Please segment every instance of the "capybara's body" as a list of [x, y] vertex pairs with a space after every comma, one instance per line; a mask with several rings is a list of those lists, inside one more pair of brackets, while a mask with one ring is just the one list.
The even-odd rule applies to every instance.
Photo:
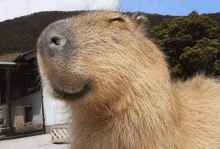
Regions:
[[66, 101], [71, 106], [73, 122], [71, 126], [73, 131], [72, 136], [71, 148], [76, 149], [216, 149], [220, 148], [220, 85], [217, 79], [208, 79], [201, 75], [199, 75], [189, 81], [173, 83], [171, 80], [164, 54], [143, 34], [143, 22], [147, 20], [142, 16], [135, 16], [131, 18], [116, 12], [106, 11], [96, 11], [87, 14], [62, 20], [49, 25], [43, 32], [39, 38], [37, 46], [39, 67], [44, 87], [48, 89], [53, 97]]

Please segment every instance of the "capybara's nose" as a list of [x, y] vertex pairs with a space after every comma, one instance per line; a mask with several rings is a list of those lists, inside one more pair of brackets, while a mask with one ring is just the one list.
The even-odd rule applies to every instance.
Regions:
[[61, 51], [65, 46], [67, 42], [67, 40], [64, 36], [57, 34], [55, 34], [49, 37], [49, 41], [48, 45], [49, 43], [48, 47], [49, 45], [49, 50], [52, 52]]
[[[67, 21], [58, 21], [60, 22], [56, 22], [48, 26], [43, 32], [39, 38], [37, 45], [37, 48], [42, 56], [44, 56], [48, 58], [52, 58], [57, 60], [60, 60], [55, 58], [57, 58], [62, 55], [63, 56], [67, 56], [72, 50], [71, 51], [68, 49], [74, 49], [76, 44], [74, 43], [76, 42], [69, 42], [69, 39], [71, 39], [75, 37], [75, 35], [76, 34], [72, 33], [73, 29], [69, 28], [75, 26], [71, 24], [71, 26], [70, 25]], [[46, 55], [49, 54], [49, 57]], [[58, 57], [56, 57], [57, 55]]]

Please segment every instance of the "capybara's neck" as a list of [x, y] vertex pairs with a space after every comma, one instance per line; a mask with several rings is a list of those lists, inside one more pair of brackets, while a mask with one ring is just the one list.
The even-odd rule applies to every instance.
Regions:
[[[75, 148], [100, 148], [129, 149], [133, 148], [137, 149], [150, 148], [159, 148], [167, 144], [170, 148], [174, 148], [174, 143], [168, 143], [169, 141], [173, 142], [171, 138], [174, 138], [175, 134], [178, 134], [176, 126], [177, 127], [179, 120], [178, 106], [179, 106], [177, 101], [170, 99], [175, 99], [172, 90], [164, 92], [158, 90], [158, 94], [147, 94], [148, 92], [146, 90], [146, 94], [140, 94], [135, 87], [128, 86], [127, 90], [129, 94], [122, 94], [118, 99], [100, 99], [103, 97], [94, 100], [112, 101], [100, 103], [96, 102], [92, 103], [86, 103], [82, 104], [80, 101], [73, 109], [73, 120], [74, 144]], [[154, 142], [155, 140], [161, 143], [159, 144]], [[83, 140], [90, 141], [85, 143]], [[116, 96], [112, 97], [116, 98]]]
[[[140, 59], [132, 61], [132, 66], [128, 60], [127, 65], [120, 66], [120, 62], [115, 66], [119, 69], [117, 71], [113, 71], [110, 69], [97, 69], [91, 65], [89, 69], [95, 69], [95, 77], [93, 78], [94, 84], [92, 84], [91, 96], [90, 96], [82, 101], [74, 102], [73, 115], [73, 120], [74, 144], [75, 148], [106, 148], [123, 149], [166, 148], [175, 148], [174, 138], [180, 136], [178, 128], [180, 108], [179, 100], [175, 97], [168, 69], [167, 69], [166, 64], [160, 51], [147, 50], [149, 58], [139, 53], [134, 54], [140, 54]], [[153, 46], [150, 42], [145, 45], [148, 46]], [[100, 63], [99, 68], [106, 64]], [[138, 64], [142, 60], [142, 65]], [[155, 57], [153, 59], [149, 57]]]

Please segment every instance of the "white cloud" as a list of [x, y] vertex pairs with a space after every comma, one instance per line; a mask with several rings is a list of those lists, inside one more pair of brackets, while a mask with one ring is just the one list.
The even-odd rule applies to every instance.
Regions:
[[103, 9], [109, 9], [116, 10], [119, 5], [119, 0], [0, 0], [0, 22], [5, 20], [7, 19], [11, 19], [36, 12], [45, 11], [56, 11], [54, 10], [63, 11], [86, 10]]

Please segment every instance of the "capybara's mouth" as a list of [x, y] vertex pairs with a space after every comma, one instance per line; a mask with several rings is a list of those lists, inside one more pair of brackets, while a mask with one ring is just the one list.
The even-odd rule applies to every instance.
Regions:
[[56, 96], [58, 98], [70, 100], [75, 100], [80, 99], [84, 97], [88, 94], [91, 89], [91, 85], [88, 83], [86, 83], [81, 91], [76, 93], [70, 94], [72, 93], [68, 93], [57, 88], [54, 89], [54, 90], [56, 93], [55, 97]]

